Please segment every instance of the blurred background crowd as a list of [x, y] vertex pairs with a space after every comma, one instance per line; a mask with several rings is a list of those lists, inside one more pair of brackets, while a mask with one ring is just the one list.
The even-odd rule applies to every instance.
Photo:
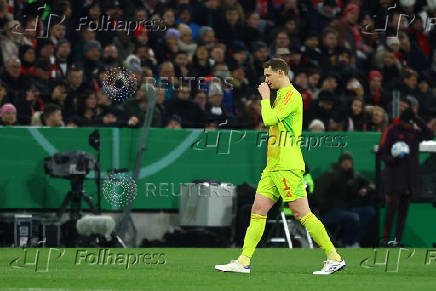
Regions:
[[[304, 103], [304, 131], [383, 131], [392, 119], [392, 92], [398, 89], [403, 106], [410, 107], [426, 121], [431, 128], [436, 129], [436, 0], [221, 0], [136, 0], [124, 1], [102, 0], [68, 1], [64, 0], [28, 1], [0, 0], [0, 81], [0, 125], [83, 127], [88, 126], [141, 127], [150, 102], [140, 84], [152, 83], [158, 87], [157, 103], [153, 113], [152, 127], [189, 128], [215, 128], [222, 124], [228, 128], [263, 129], [257, 85], [263, 80], [263, 62], [272, 57], [283, 58], [289, 65], [292, 83], [301, 92]], [[113, 100], [104, 89], [105, 77], [122, 66], [134, 74], [138, 84], [134, 94], [125, 100]]]

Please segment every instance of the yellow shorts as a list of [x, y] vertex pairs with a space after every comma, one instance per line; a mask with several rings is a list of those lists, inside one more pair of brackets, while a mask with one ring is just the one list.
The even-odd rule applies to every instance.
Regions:
[[294, 201], [299, 198], [305, 197], [307, 196], [306, 187], [303, 178], [304, 171], [298, 170], [272, 171], [263, 170], [256, 192], [257, 193], [269, 198], [276, 202], [277, 202], [281, 195], [283, 202], [290, 202]]

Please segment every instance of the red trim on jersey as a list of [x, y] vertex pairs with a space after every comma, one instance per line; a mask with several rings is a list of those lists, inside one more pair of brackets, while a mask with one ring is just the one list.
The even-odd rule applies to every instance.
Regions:
[[294, 93], [294, 91], [290, 91], [292, 92], [288, 92], [284, 98], [282, 102], [284, 106], [285, 105], [289, 102], [289, 101], [293, 95]]
[[385, 145], [388, 132], [392, 129], [394, 125], [393, 126], [392, 124], [388, 126], [383, 133], [382, 138], [381, 136], [380, 146], [384, 146]]

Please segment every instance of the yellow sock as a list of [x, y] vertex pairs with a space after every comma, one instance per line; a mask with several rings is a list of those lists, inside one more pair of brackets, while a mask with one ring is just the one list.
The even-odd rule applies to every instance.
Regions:
[[333, 251], [328, 254], [327, 253], [327, 258], [334, 261], [339, 262], [342, 260], [341, 256], [335, 251], [337, 250], [333, 250]]
[[[267, 216], [252, 213], [249, 227], [248, 227], [245, 235], [243, 248], [242, 252], [242, 256], [244, 256], [249, 259], [252, 257], [256, 247], [260, 240], [264, 232]], [[239, 262], [244, 265], [247, 261], [243, 259]]]
[[251, 262], [250, 258], [242, 254], [238, 257], [238, 261], [241, 265], [245, 266], [250, 265], [250, 260]]
[[324, 226], [320, 220], [311, 212], [310, 212], [300, 220], [301, 224], [306, 227], [313, 240], [317, 243], [319, 247], [323, 249], [328, 258], [336, 261], [340, 261], [341, 257], [337, 254], [335, 248], [332, 243], [326, 231]]

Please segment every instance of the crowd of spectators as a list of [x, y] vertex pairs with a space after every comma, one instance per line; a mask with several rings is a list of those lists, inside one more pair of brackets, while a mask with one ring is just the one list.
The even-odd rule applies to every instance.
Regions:
[[[293, 84], [302, 94], [304, 107], [303, 130], [320, 131], [382, 131], [392, 119], [392, 93], [398, 91], [400, 97], [409, 101], [414, 109], [436, 131], [436, 0], [229, 0], [140, 0], [118, 1], [111, 0], [79, 1], [54, 0], [25, 2], [0, 0], [0, 125], [141, 127], [150, 102], [143, 84], [148, 83], [157, 86], [157, 99], [150, 126], [176, 128], [211, 128], [224, 127], [254, 129], [263, 129], [257, 85], [263, 80], [263, 62], [272, 57], [283, 58], [289, 65], [289, 75]], [[114, 100], [104, 87], [109, 72], [119, 72], [120, 67], [126, 67], [137, 79], [135, 93], [126, 100]]]

